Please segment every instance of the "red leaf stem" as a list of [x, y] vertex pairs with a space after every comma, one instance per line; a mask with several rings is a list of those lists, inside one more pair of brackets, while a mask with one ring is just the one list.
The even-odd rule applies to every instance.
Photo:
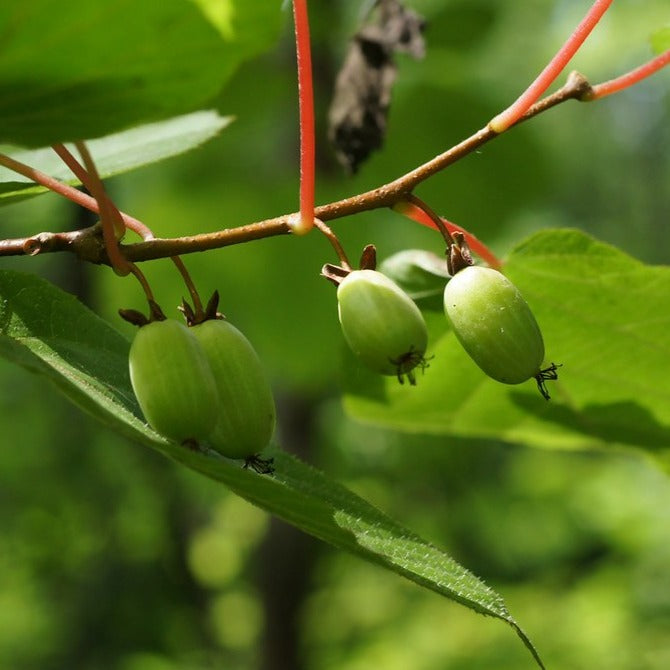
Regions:
[[131, 271], [130, 264], [120, 251], [118, 241], [125, 231], [125, 226], [120, 216], [115, 216], [114, 208], [110, 202], [89, 151], [84, 142], [77, 142], [75, 145], [81, 157], [88, 175], [88, 182], [93, 196], [98, 203], [100, 212], [100, 219], [105, 247], [111, 266], [118, 275], [125, 276]]
[[[99, 188], [95, 180], [68, 149], [64, 144], [59, 143], [52, 146], [53, 149], [74, 174], [89, 191], [94, 192]], [[107, 202], [107, 206], [110, 210], [115, 221], [120, 221], [144, 240], [151, 240], [155, 237], [150, 228], [141, 222], [133, 219], [128, 222], [124, 221], [122, 215], [110, 197], [104, 192]], [[180, 273], [192, 298], [195, 312], [198, 316], [202, 316], [203, 310], [200, 297], [190, 275], [183, 262], [179, 256], [171, 256], [170, 258]], [[130, 270], [140, 282], [149, 301], [154, 301], [153, 295], [145, 276], [131, 262]]]
[[292, 222], [292, 232], [299, 234], [305, 234], [314, 226], [315, 176], [315, 134], [313, 88], [309, 25], [307, 6], [307, 0], [293, 0], [298, 79], [300, 139], [300, 218]]
[[[96, 200], [92, 197], [40, 171], [10, 157], [4, 154], [0, 153], [0, 164], [15, 172], [48, 189], [97, 214], [100, 214], [100, 209]], [[128, 228], [135, 230], [135, 226], [143, 226], [142, 222], [126, 214], [121, 212], [120, 215]]]
[[602, 17], [611, 4], [613, 0], [596, 0], [586, 15], [568, 39], [538, 76], [513, 104], [489, 122], [489, 127], [497, 133], [502, 133], [518, 121], [541, 96], [565, 67]]
[[[462, 233], [470, 249], [482, 259], [488, 266], [499, 270], [503, 264], [488, 247], [475, 236], [460, 226], [440, 216], [442, 221], [450, 233], [457, 232]], [[402, 200], [392, 207], [394, 210], [418, 223], [437, 230], [437, 226], [427, 213], [415, 204], [411, 203], [406, 200]]]
[[591, 92], [585, 96], [584, 100], [593, 100], [607, 96], [625, 89], [635, 84], [658, 71], [670, 63], [670, 48], [653, 59], [629, 72], [616, 78], [593, 86]]
[[[88, 190], [92, 193], [94, 188], [91, 182], [90, 175], [71, 153], [64, 144], [56, 144], [51, 147], [68, 167]], [[113, 209], [116, 217], [120, 218], [126, 227], [136, 233], [145, 240], [153, 239], [154, 235], [150, 228], [136, 219], [124, 215], [118, 210], [109, 196], [107, 196], [110, 205]]]

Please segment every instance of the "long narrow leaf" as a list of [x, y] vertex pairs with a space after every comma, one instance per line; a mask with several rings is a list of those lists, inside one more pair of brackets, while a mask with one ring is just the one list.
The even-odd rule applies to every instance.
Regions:
[[127, 369], [128, 341], [109, 325], [69, 295], [35, 276], [3, 271], [0, 275], [0, 354], [56, 383], [63, 392], [89, 412], [133, 440], [151, 447], [178, 462], [224, 484], [244, 498], [318, 538], [395, 572], [480, 613], [504, 620], [518, 633], [540, 666], [541, 661], [529, 639], [509, 613], [501, 597], [444, 552], [395, 522], [346, 488], [332, 481], [324, 474], [277, 449], [271, 451], [277, 468], [272, 476], [259, 475], [213, 453], [198, 453], [162, 439], [142, 422], [130, 385]]

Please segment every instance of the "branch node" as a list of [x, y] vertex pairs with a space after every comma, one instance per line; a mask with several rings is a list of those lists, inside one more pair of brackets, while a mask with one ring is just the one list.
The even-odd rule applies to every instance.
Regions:
[[314, 225], [314, 219], [307, 219], [303, 217], [302, 213], [295, 213], [288, 216], [286, 222], [291, 232], [296, 235], [305, 235], [311, 230]]
[[50, 234], [41, 233], [37, 235], [26, 239], [22, 246], [23, 253], [29, 256], [33, 256], [37, 255], [43, 251], [44, 245], [44, 240], [45, 236]]
[[67, 246], [76, 256], [82, 260], [96, 264], [110, 264], [104, 245], [101, 223], [97, 223], [92, 226], [82, 229], [71, 235]]
[[593, 87], [585, 76], [578, 71], [574, 70], [569, 73], [564, 89], [573, 91], [575, 99], [582, 101], [588, 101], [593, 99]]

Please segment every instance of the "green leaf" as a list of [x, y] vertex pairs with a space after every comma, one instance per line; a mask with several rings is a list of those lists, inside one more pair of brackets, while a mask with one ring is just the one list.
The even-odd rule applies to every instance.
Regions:
[[399, 386], [396, 380], [380, 378], [357, 368], [349, 370], [345, 406], [351, 414], [361, 420], [408, 431], [493, 439], [551, 448], [599, 448], [615, 445], [633, 447], [655, 454], [667, 468], [670, 449], [670, 386], [667, 376], [667, 363], [670, 353], [670, 268], [647, 266], [620, 251], [573, 229], [537, 233], [515, 249], [505, 267], [505, 273], [513, 280], [531, 306], [544, 334], [548, 361], [562, 363], [558, 381], [547, 383], [552, 397], [548, 403], [539, 395], [533, 380], [517, 386], [502, 385], [486, 377], [463, 351], [444, 319], [430, 319], [432, 342], [430, 368], [418, 378], [416, 387]]
[[409, 249], [400, 251], [385, 259], [380, 263], [378, 270], [395, 281], [412, 299], [417, 300], [428, 299], [437, 297], [441, 301], [445, 284], [450, 275], [447, 269], [445, 257], [425, 250], [417, 249]]
[[29, 3], [0, 2], [0, 25], [4, 27], [0, 65], [0, 142], [33, 147], [100, 136], [137, 124], [171, 117], [198, 109], [214, 98], [242, 61], [269, 45], [276, 36], [281, 12], [276, 3], [249, 3], [245, 0], [229, 0], [227, 4], [245, 19], [249, 18], [248, 3], [255, 6], [254, 14], [261, 22], [259, 31], [248, 21], [234, 21], [226, 36], [212, 24], [195, 3], [182, 0], [163, 0], [159, 2], [135, 2], [131, 0], [72, 0], [64, 3], [57, 0], [35, 0]]
[[[163, 121], [149, 124], [88, 141], [87, 145], [96, 163], [100, 176], [104, 178], [125, 172], [187, 152], [210, 140], [232, 121], [232, 117], [223, 117], [214, 111], [200, 111]], [[4, 152], [13, 158], [70, 185], [79, 185], [79, 181], [49, 146], [39, 149]], [[0, 165], [0, 203], [7, 204], [15, 199], [46, 192], [47, 189]], [[79, 156], [73, 146], [66, 145], [74, 155]]]
[[200, 8], [202, 12], [227, 41], [235, 44], [238, 55], [246, 57], [259, 53], [278, 38], [280, 28], [288, 13], [279, 10], [287, 4], [268, 2], [255, 2], [247, 0], [193, 0]]
[[127, 367], [128, 341], [74, 298], [35, 276], [0, 270], [0, 354], [24, 367], [53, 381], [72, 399], [95, 416], [135, 441], [157, 450], [176, 461], [224, 484], [244, 498], [318, 538], [384, 567], [475, 611], [507, 622], [519, 635], [540, 666], [541, 662], [531, 642], [509, 613], [501, 597], [441, 550], [398, 524], [346, 488], [330, 480], [322, 473], [277, 449], [272, 449], [276, 470], [273, 476], [262, 476], [245, 469], [213, 452], [199, 453], [169, 442], [152, 432], [142, 421], [130, 385]]
[[653, 52], [656, 54], [660, 54], [670, 49], [670, 24], [658, 30], [651, 35], [650, 40]]
[[325, 475], [285, 453], [277, 450], [270, 452], [275, 460], [276, 471], [273, 477], [259, 477], [224, 462], [206, 458], [180, 448], [173, 458], [212, 478], [222, 482], [239, 495], [316, 537], [403, 576], [414, 582], [482, 614], [502, 619], [515, 630], [540, 667], [544, 667], [532, 642], [511, 616], [500, 596], [441, 550], [397, 524], [381, 512], [344, 487], [328, 479]]
[[135, 437], [138, 431], [147, 437], [153, 435], [140, 419], [140, 411], [131, 389], [128, 370], [129, 342], [108, 324], [84, 307], [76, 298], [63, 292], [37, 277], [8, 271], [0, 271], [0, 355], [54, 382], [68, 397], [90, 413], [127, 435]]

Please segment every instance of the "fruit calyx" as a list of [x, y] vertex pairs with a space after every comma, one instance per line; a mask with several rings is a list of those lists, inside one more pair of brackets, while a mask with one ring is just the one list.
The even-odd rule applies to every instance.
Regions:
[[[321, 275], [332, 283], [337, 286], [352, 272], [351, 268], [327, 263], [322, 267]], [[369, 244], [364, 247], [359, 263], [359, 269], [364, 270], [376, 270], [377, 261], [376, 256], [376, 248], [373, 244]]]
[[149, 308], [149, 315], [147, 316], [135, 309], [124, 309], [122, 308], [118, 310], [119, 315], [125, 320], [135, 326], [141, 327], [153, 322], [159, 321], [163, 321], [167, 318], [159, 305], [152, 299], [148, 300]]
[[201, 310], [202, 314], [198, 314], [184, 298], [182, 298], [182, 304], [177, 308], [184, 315], [186, 322], [189, 327], [194, 326], [209, 320], [220, 319], [225, 319], [224, 315], [218, 311], [220, 296], [218, 290], [215, 290], [209, 300], [204, 310]]
[[458, 272], [474, 264], [470, 249], [466, 241], [463, 232], [456, 231], [450, 234], [453, 241], [449, 246], [447, 250], [447, 268], [452, 277]]

